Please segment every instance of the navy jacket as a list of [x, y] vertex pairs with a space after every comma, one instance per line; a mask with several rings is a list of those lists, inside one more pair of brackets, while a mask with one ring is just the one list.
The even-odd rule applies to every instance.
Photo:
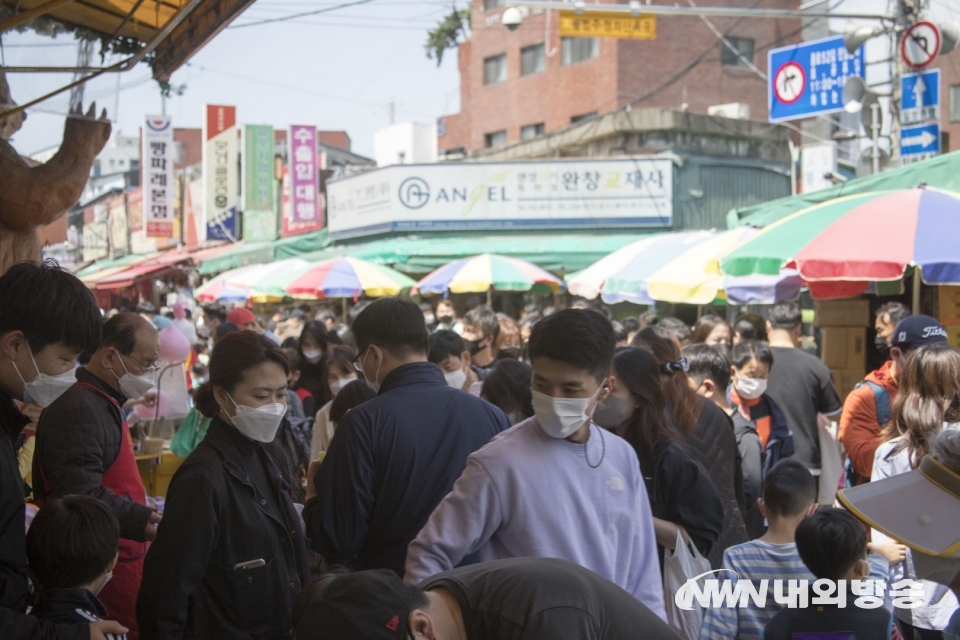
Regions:
[[330, 562], [348, 562], [356, 555], [353, 568], [360, 570], [388, 568], [403, 576], [407, 548], [437, 506], [463, 472], [468, 456], [511, 425], [501, 410], [487, 402], [448, 386], [440, 369], [433, 363], [420, 362], [403, 365], [386, 376], [377, 397], [348, 412], [342, 419], [314, 481], [318, 495], [306, 504], [303, 514], [312, 547]]
[[811, 604], [805, 609], [791, 609], [787, 608], [780, 610], [767, 625], [763, 633], [763, 640], [799, 640], [803, 638], [825, 638], [829, 640], [889, 640], [892, 634], [893, 624], [893, 615], [883, 607], [872, 609], [860, 609], [853, 601], [858, 597], [848, 588], [845, 607], [841, 608], [836, 604], [812, 604], [812, 599], [818, 595], [811, 589], [810, 596]]

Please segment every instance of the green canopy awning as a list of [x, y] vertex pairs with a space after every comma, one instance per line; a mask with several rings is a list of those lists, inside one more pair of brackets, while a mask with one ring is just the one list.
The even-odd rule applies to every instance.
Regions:
[[248, 243], [242, 242], [237, 244], [235, 248], [225, 253], [203, 261], [197, 270], [202, 275], [212, 275], [243, 266], [272, 262], [274, 254], [274, 242]]
[[960, 191], [960, 151], [958, 151], [851, 181], [815, 192], [782, 198], [761, 204], [734, 209], [729, 212], [727, 220], [728, 228], [743, 226], [765, 227], [803, 209], [838, 197], [885, 190], [914, 188], [922, 183], [945, 190]]
[[89, 275], [108, 268], [122, 266], [145, 259], [158, 254], [157, 252], [146, 254], [129, 254], [124, 256], [111, 259], [104, 259], [96, 261], [77, 271], [75, 275], [79, 278]]

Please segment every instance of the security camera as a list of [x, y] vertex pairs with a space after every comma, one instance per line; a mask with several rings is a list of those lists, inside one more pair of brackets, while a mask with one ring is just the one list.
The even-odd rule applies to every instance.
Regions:
[[519, 8], [515, 7], [508, 7], [503, 13], [501, 19], [502, 24], [510, 31], [514, 31], [518, 29], [523, 20], [523, 16]]

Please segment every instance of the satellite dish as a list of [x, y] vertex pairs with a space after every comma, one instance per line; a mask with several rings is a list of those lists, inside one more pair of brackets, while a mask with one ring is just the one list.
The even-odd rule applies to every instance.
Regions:
[[857, 163], [856, 172], [857, 177], [864, 177], [874, 174], [874, 165], [873, 154], [875, 150], [880, 153], [879, 164], [880, 171], [886, 170], [890, 164], [890, 158], [889, 153], [880, 147], [875, 147], [871, 146], [863, 150], [860, 155]]
[[849, 79], [844, 85], [842, 97], [845, 111], [849, 113], [859, 113], [865, 109], [869, 110], [870, 104], [877, 101], [878, 95], [867, 87], [861, 78], [854, 76]]

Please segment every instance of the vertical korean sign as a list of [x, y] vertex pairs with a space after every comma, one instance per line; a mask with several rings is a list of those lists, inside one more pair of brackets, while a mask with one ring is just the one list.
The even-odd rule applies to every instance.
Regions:
[[203, 177], [204, 191], [205, 237], [209, 240], [225, 240], [236, 241], [238, 234], [238, 137], [236, 127], [236, 108], [227, 106], [206, 105], [203, 132]]
[[317, 186], [318, 179], [317, 166], [317, 139], [316, 126], [291, 125], [288, 138], [288, 154], [290, 170], [291, 200], [291, 207], [283, 219], [282, 235], [287, 236], [321, 229], [323, 225], [323, 214]]
[[173, 236], [173, 220], [174, 216], [173, 199], [174, 192], [173, 175], [173, 130], [171, 118], [167, 116], [146, 116], [143, 129], [143, 207], [143, 217], [147, 237], [156, 237], [167, 238]]
[[245, 125], [243, 130], [244, 150], [242, 155], [243, 167], [243, 238], [248, 241], [270, 241], [276, 239], [277, 233], [276, 215], [274, 209], [274, 133], [272, 127], [259, 125]]

